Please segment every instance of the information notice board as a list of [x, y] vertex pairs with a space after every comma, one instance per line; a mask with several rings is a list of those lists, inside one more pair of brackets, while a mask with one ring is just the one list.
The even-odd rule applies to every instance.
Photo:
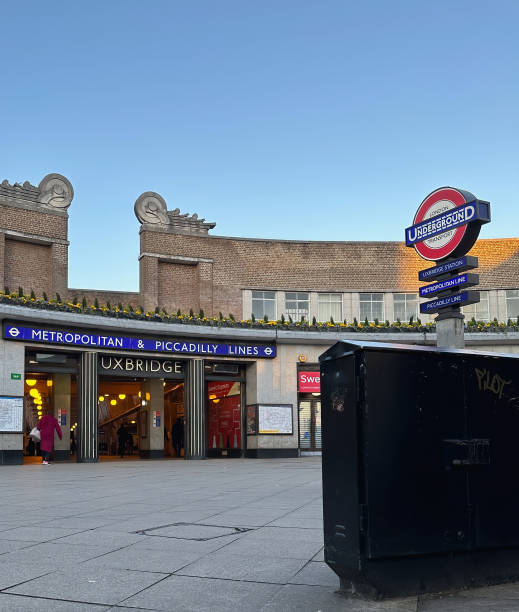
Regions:
[[10, 432], [23, 433], [23, 397], [4, 396], [0, 396], [0, 432]]
[[282, 405], [278, 404], [274, 405], [264, 404], [258, 404], [258, 434], [293, 434], [293, 406], [290, 404]]

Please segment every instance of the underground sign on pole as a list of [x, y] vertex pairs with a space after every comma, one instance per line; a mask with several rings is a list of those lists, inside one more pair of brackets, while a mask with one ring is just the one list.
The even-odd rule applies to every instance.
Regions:
[[479, 235], [481, 225], [490, 222], [490, 202], [479, 200], [470, 192], [452, 187], [442, 187], [429, 194], [420, 205], [414, 217], [412, 226], [405, 229], [406, 246], [414, 248], [420, 257], [426, 260], [436, 262], [436, 266], [419, 272], [419, 280], [425, 282], [434, 279], [439, 282], [420, 290], [421, 297], [434, 293], [436, 299], [420, 304], [420, 312], [428, 314], [439, 312], [436, 318], [437, 334], [437, 345], [452, 348], [462, 348], [464, 344], [463, 334], [464, 330], [463, 316], [460, 311], [460, 306], [476, 303], [479, 299], [479, 293], [475, 291], [461, 291], [459, 290], [479, 283], [479, 276], [475, 274], [456, 276], [460, 272], [478, 267], [477, 258], [465, 256], [475, 243]]

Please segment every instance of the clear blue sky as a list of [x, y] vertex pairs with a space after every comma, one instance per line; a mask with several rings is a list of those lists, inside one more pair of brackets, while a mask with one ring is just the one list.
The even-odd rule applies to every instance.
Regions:
[[463, 188], [492, 203], [493, 222], [482, 229], [481, 237], [518, 236], [519, 146], [519, 2], [515, 0], [365, 0], [146, 0], [33, 0], [4, 0], [1, 7], [2, 33], [0, 40], [0, 179], [37, 184], [46, 173], [57, 172], [67, 176], [76, 190], [70, 214], [69, 284], [73, 287], [138, 290], [138, 222], [133, 213], [134, 200], [145, 190], [158, 191], [169, 205], [218, 223], [213, 234], [307, 240], [401, 240], [421, 200], [433, 189], [447, 184]]

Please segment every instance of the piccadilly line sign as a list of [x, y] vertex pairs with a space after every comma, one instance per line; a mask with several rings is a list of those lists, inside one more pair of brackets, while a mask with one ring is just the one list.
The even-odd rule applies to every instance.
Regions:
[[473, 304], [479, 302], [480, 299], [478, 291], [466, 291], [445, 296], [432, 301], [427, 302], [420, 304], [420, 312], [423, 314], [434, 313], [448, 307]]
[[240, 344], [224, 344], [216, 342], [204, 342], [173, 339], [140, 337], [118, 336], [95, 334], [81, 330], [50, 329], [41, 327], [24, 326], [9, 324], [4, 324], [4, 338], [10, 340], [27, 341], [54, 345], [96, 348], [106, 348], [119, 350], [142, 351], [184, 355], [202, 355], [228, 357], [276, 358], [276, 347], [272, 345]]

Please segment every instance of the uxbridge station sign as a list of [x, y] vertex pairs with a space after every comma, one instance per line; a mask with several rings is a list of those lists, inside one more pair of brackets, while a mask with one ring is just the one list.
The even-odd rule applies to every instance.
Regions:
[[420, 304], [420, 312], [427, 314], [439, 312], [459, 313], [459, 307], [479, 302], [479, 292], [464, 289], [479, 284], [479, 275], [471, 273], [458, 274], [478, 267], [477, 257], [465, 256], [478, 239], [481, 226], [491, 220], [489, 202], [478, 200], [471, 192], [451, 187], [442, 187], [429, 194], [420, 205], [415, 215], [412, 226], [405, 229], [406, 246], [415, 248], [416, 252], [424, 259], [437, 262], [436, 266], [419, 271], [419, 280], [423, 282], [435, 280], [435, 282], [420, 289], [420, 297], [436, 296], [434, 300]]

